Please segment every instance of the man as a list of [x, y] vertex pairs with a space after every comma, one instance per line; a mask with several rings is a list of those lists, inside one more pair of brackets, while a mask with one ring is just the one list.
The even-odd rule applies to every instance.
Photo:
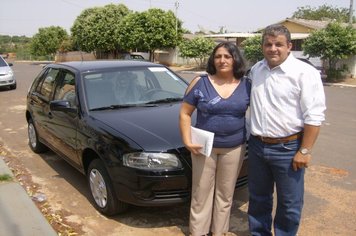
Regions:
[[271, 235], [273, 200], [274, 187], [277, 193], [277, 205], [274, 220], [274, 232], [275, 236], [288, 235], [297, 235], [303, 205], [304, 187], [304, 173], [311, 159], [311, 151], [319, 133], [320, 125], [325, 118], [324, 114], [325, 108], [325, 96], [319, 72], [311, 66], [295, 58], [291, 52], [292, 45], [290, 33], [287, 28], [282, 25], [271, 25], [264, 30], [262, 41], [262, 47], [264, 59], [256, 63], [251, 70], [250, 77], [252, 81], [251, 98], [251, 118], [250, 122], [251, 130], [249, 141], [249, 192], [250, 196], [248, 214], [250, 231], [252, 235]]

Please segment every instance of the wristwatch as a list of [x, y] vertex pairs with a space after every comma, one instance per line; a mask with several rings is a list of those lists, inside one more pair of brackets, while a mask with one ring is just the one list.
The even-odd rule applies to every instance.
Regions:
[[299, 152], [303, 155], [311, 154], [311, 150], [310, 150], [306, 148], [301, 148], [300, 147]]

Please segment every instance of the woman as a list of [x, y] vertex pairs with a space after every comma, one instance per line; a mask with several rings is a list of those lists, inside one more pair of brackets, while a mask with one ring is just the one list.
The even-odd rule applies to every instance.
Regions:
[[[229, 229], [229, 221], [230, 213], [236, 181], [244, 158], [246, 136], [245, 121], [245, 113], [249, 104], [250, 84], [247, 78], [243, 77], [245, 70], [245, 63], [236, 45], [230, 42], [223, 42], [216, 46], [209, 58], [207, 68], [207, 74], [193, 79], [186, 92], [180, 112], [180, 127], [183, 143], [191, 153], [192, 161], [192, 191], [189, 228], [192, 236], [206, 235], [210, 232], [217, 236], [227, 233]], [[206, 157], [200, 154], [201, 146], [191, 142], [191, 114], [197, 109], [196, 127], [214, 133], [213, 149], [210, 156]]]

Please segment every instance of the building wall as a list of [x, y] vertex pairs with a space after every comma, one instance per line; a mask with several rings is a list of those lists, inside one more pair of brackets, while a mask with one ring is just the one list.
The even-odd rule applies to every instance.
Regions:
[[86, 61], [95, 60], [96, 58], [94, 54], [90, 53], [83, 52], [77, 51], [71, 51], [73, 52], [61, 53], [57, 53], [55, 56], [55, 62], [59, 62], [76, 61]]
[[288, 28], [288, 30], [292, 33], [310, 33], [315, 30], [292, 22], [291, 22], [286, 21], [281, 24]]

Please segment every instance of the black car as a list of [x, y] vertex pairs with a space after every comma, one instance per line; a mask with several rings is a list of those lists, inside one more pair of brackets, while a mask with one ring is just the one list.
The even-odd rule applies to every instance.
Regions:
[[[165, 206], [185, 202], [190, 199], [191, 179], [191, 165], [190, 154], [182, 144], [178, 120], [180, 107], [187, 83], [168, 68], [162, 65], [141, 61], [86, 61], [84, 62], [71, 62], [47, 65], [35, 79], [28, 92], [26, 116], [28, 127], [29, 144], [32, 150], [37, 153], [43, 152], [50, 148], [85, 175], [87, 179], [94, 205], [102, 214], [111, 215], [125, 211], [129, 204], [141, 206]], [[244, 164], [236, 187], [246, 187], [247, 183], [246, 162]]]
[[131, 53], [129, 54], [124, 55], [123, 59], [126, 60], [142, 60], [144, 61], [145, 59], [142, 55], [138, 54]]

